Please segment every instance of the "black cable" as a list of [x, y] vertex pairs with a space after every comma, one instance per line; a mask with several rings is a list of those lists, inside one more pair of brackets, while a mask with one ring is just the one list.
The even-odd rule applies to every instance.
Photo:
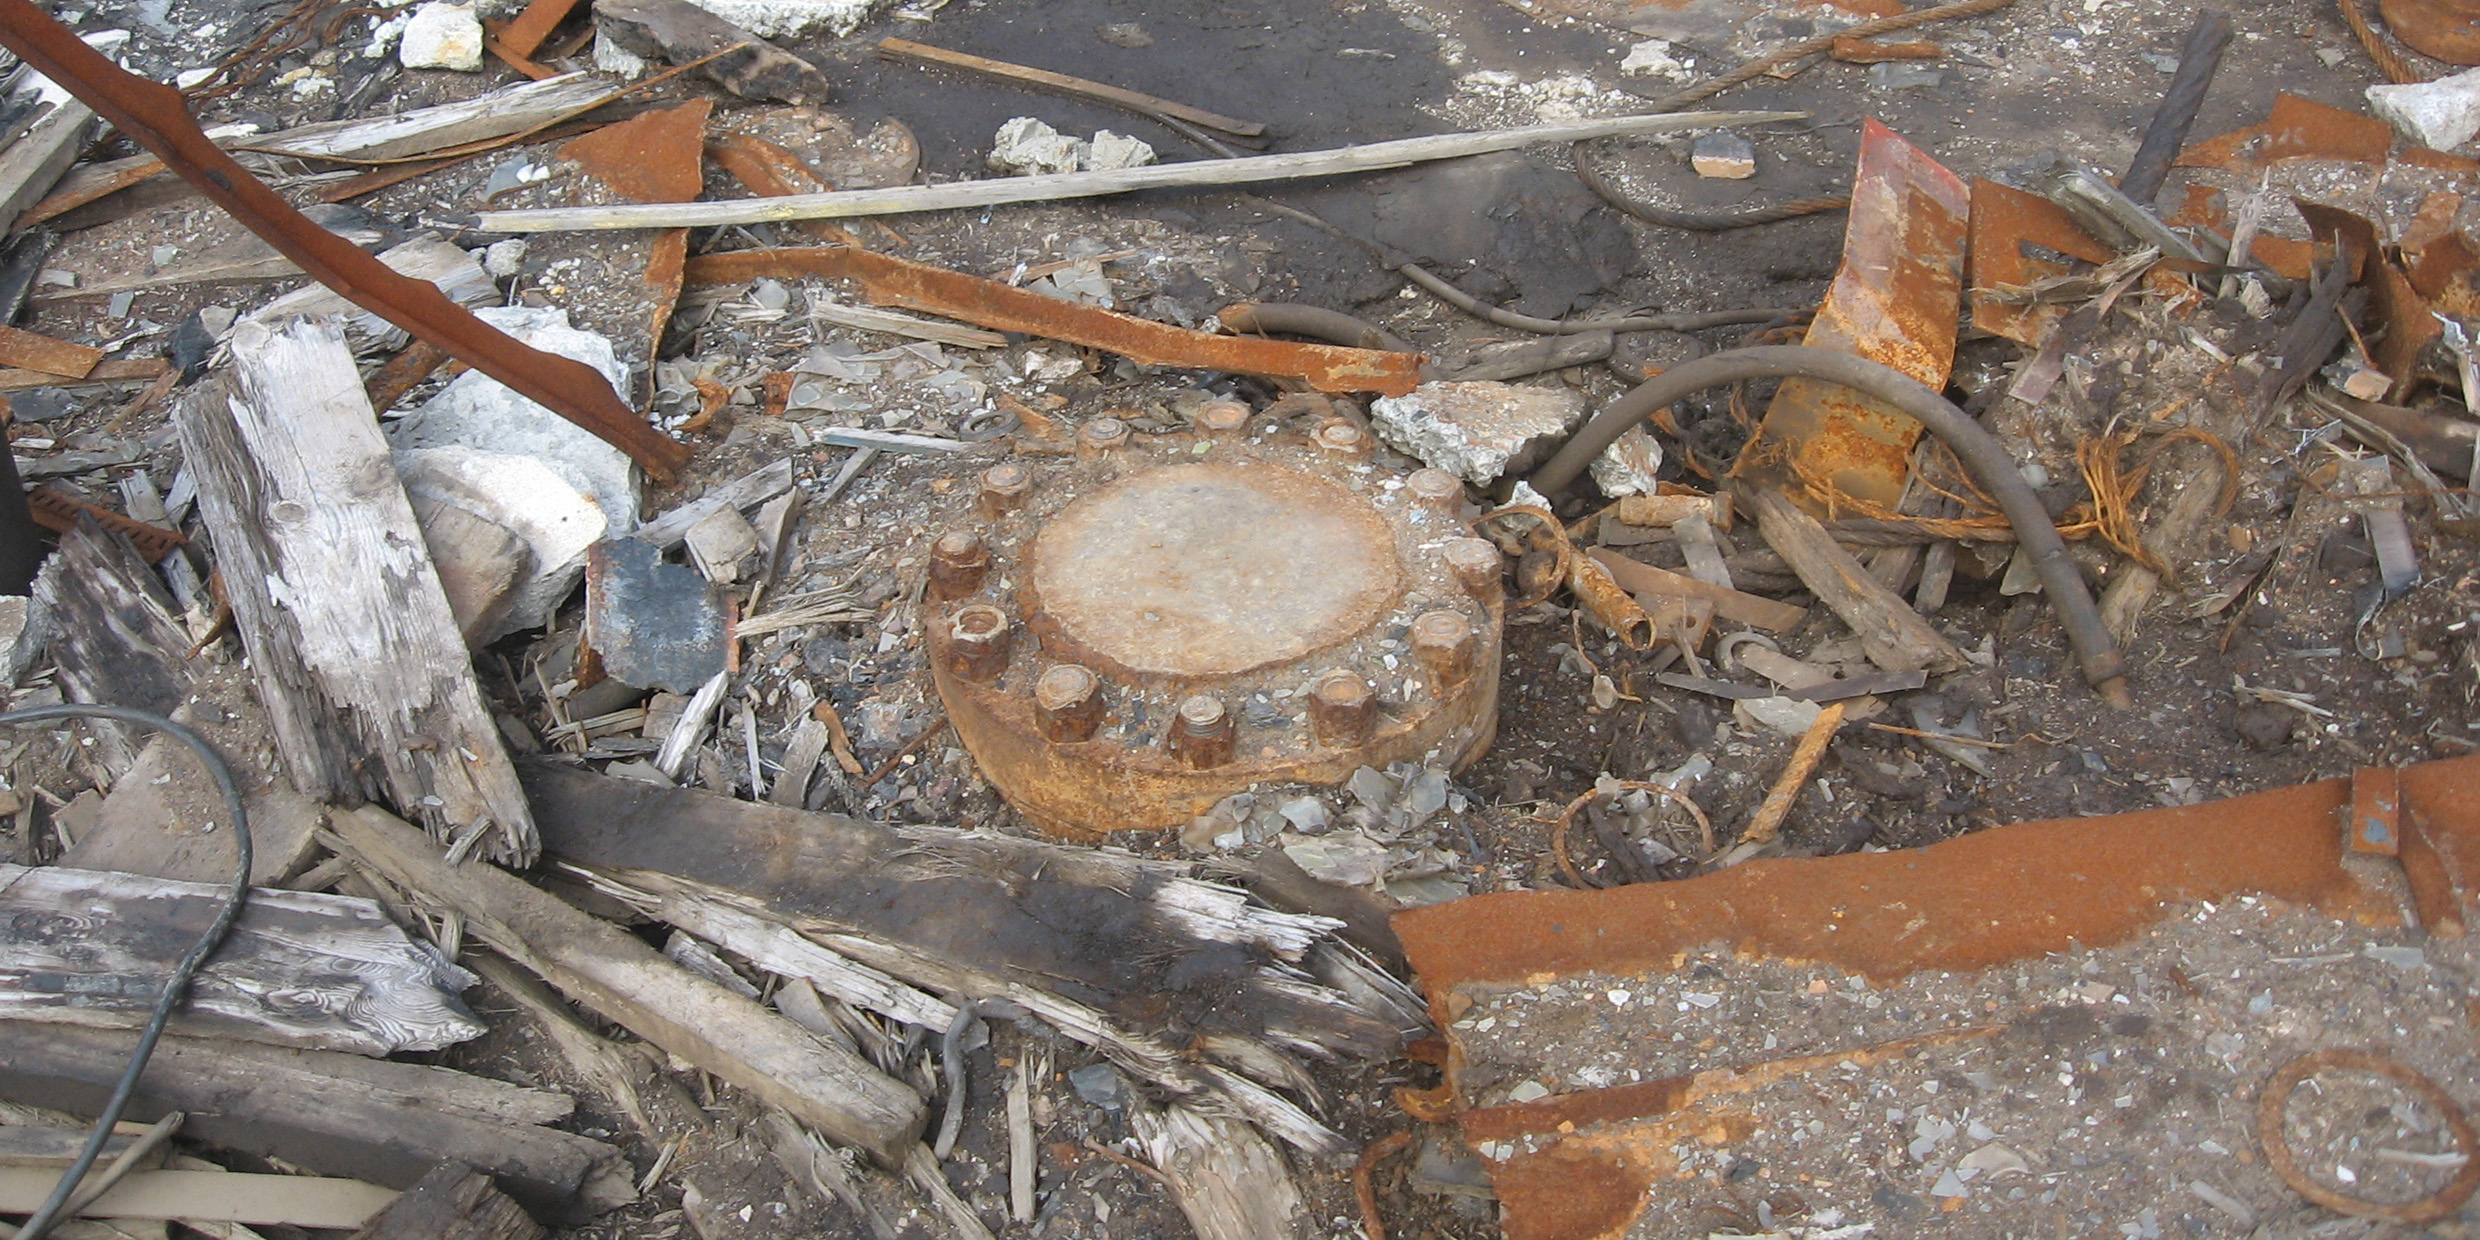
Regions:
[[216, 782], [232, 823], [237, 863], [233, 884], [215, 918], [174, 968], [105, 1107], [81, 1151], [35, 1213], [18, 1230], [16, 1240], [43, 1240], [56, 1222], [66, 1202], [96, 1162], [130, 1100], [172, 1013], [181, 1005], [193, 976], [223, 941], [248, 897], [253, 857], [245, 806], [229, 767], [206, 740], [187, 727], [157, 715], [125, 707], [91, 704], [63, 704], [0, 713], [0, 725], [15, 726], [60, 719], [106, 719], [156, 730], [191, 749]]

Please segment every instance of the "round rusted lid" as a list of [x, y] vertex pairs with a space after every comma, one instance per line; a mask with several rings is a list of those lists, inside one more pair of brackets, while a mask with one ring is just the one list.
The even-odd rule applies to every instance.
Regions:
[[1319, 477], [1273, 466], [1202, 464], [1163, 467], [1130, 476], [1070, 504], [1033, 542], [1030, 586], [1042, 623], [1077, 645], [1130, 671], [1179, 676], [1229, 675], [1290, 660], [1358, 634], [1384, 614], [1402, 587], [1392, 530], [1380, 514], [1345, 488]]

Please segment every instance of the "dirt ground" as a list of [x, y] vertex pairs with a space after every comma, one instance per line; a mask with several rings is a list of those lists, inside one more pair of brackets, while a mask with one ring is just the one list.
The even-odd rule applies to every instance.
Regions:
[[[2182, 912], [2152, 938], [1965, 977], [1923, 976], [1879, 990], [1822, 969], [1711, 956], [1664, 978], [1583, 978], [1509, 994], [1455, 1023], [1481, 1103], [1526, 1086], [1560, 1092], [1977, 1024], [2005, 1027], [1976, 1043], [1766, 1095], [1769, 1138], [1708, 1167], [1683, 1150], [1681, 1182], [1631, 1234], [1954, 1235], [2391, 1235], [2305, 1207], [2266, 1173], [2235, 1089], [2302, 1049], [2391, 1044], [2458, 1097], [2474, 1102], [2469, 953], [2246, 901]], [[2344, 440], [2308, 409], [2234, 438], [2242, 483], [2127, 647], [2136, 710], [2110, 712], [2083, 683], [2044, 597], [2001, 592], [2003, 564], [1964, 555], [1938, 624], [1974, 665], [1884, 702], [1875, 724], [1958, 731], [1990, 743], [1940, 752], [1867, 721], [1848, 724], [1787, 820], [1780, 849], [1795, 856], [1916, 847], [2002, 823], [2176, 805], [2480, 749], [2480, 555], [2421, 502], [2411, 506], [2422, 584], [2362, 619], [2376, 571], [2365, 530], [2328, 491]], [[1266, 123], [1282, 151], [1630, 111], [1837, 15], [1822, 7], [1724, 21], [1710, 2], [1677, 11], [1677, 77], [1622, 71], [1639, 34], [1590, 20], [1594, 6], [1457, 0], [1307, 0], [1162, 6], [1123, 0], [955, 0], [788, 45], [825, 68], [846, 137], [900, 121], [929, 180], [977, 177], [997, 126], [1033, 114], [1066, 133], [1133, 132], [1176, 160], [1199, 154], [1178, 135], [1110, 108], [897, 63], [873, 50], [887, 34], [1065, 71]], [[1285, 203], [1422, 260], [1475, 296], [1536, 316], [1814, 307], [1841, 257], [1841, 213], [1710, 235], [1653, 228], [1617, 215], [1575, 180], [1565, 150], [1538, 149], [1429, 168], [1235, 191], [1158, 191], [1107, 200], [897, 218], [862, 229], [905, 258], [982, 274], [1082, 261], [1119, 309], [1191, 327], [1235, 300], [1297, 301], [1357, 313], [1451, 365], [1513, 336], [1411, 289], [1362, 248], [1263, 208]], [[1271, 397], [1257, 379], [1149, 368], [1035, 339], [977, 351], [830, 326], [806, 310], [841, 293], [821, 283], [691, 290], [664, 339], [647, 337], [637, 249], [572, 237], [533, 242], [504, 293], [606, 331], [671, 426], [697, 406], [692, 377], [736, 393], [701, 430], [683, 483], [644, 498], [649, 515], [785, 456], [813, 492], [846, 461], [816, 435], [839, 425], [983, 438], [1002, 395], [1072, 424], [1109, 413], [1168, 429], [1207, 396]], [[1736, 88], [1703, 106], [1809, 113], [1753, 132], [1755, 177], [1706, 181], [1688, 169], [1686, 137], [1597, 142], [1598, 163], [1634, 196], [1698, 211], [1760, 205], [1847, 188], [1864, 118], [1876, 118], [1964, 177], [2014, 178], [2046, 150], [2123, 168], [2165, 84], [2195, 11], [2155, 0], [2027, 0], [1920, 33], [1947, 56], [1872, 68], [1831, 61]], [[1652, 662], [1551, 603], [1510, 618], [1497, 740], [1401, 844], [1400, 902], [1563, 885], [1545, 820], [1603, 778], [1671, 781], [1732, 841], [1791, 752], [1793, 738], [1733, 717], [1732, 703], [1657, 684]], [[930, 540], [971, 505], [974, 477], [1010, 450], [992, 437], [960, 455], [885, 457], [797, 529], [779, 593], [843, 590], [870, 619], [779, 631], [746, 648], [735, 695], [755, 702], [770, 763], [804, 703], [831, 700], [874, 770], [938, 720], [912, 601]], [[2233, 304], [2173, 309], [2140, 292], [2072, 359], [2071, 397], [2029, 407], [2002, 394], [2024, 349], [1966, 333], [1949, 392], [2002, 435], [2060, 509], [2083, 498], [2075, 446], [2124, 421], [2162, 432], [2241, 418], [2271, 327]], [[1078, 1045], [1000, 1023], [970, 1058], [967, 1121], [948, 1179], [995, 1224], [1007, 1192], [998, 1092], [1008, 1072], [1042, 1064], [1032, 1103], [1044, 1157], [1041, 1215], [1003, 1236], [1178, 1236], [1186, 1226], [1160, 1186], [1126, 1163], [1128, 1119], [1067, 1076], [1095, 1059]], [[647, 1198], [571, 1235], [611, 1240], [868, 1234], [782, 1174], [745, 1099], [695, 1073], [652, 1070], [653, 1133], [585, 1098], [579, 1130], [627, 1145]], [[2237, 34], [2193, 134], [2255, 123], [2284, 91], [2355, 111], [2375, 72], [2331, 5], [2233, 4]], [[281, 126], [455, 99], [505, 78], [397, 71], [348, 39], [283, 61], [335, 89], [258, 88], [202, 108], [202, 119]], [[2437, 1130], [2417, 1106], [2367, 1082], [2299, 1111], [2302, 1136], [2377, 1197], [2435, 1187]], [[159, 413], [123, 416], [124, 391], [13, 428], [15, 450], [108, 501], [108, 464], [174, 477], [178, 453]], [[949, 735], [921, 747], [870, 787], [821, 787], [812, 809], [1027, 832]], [[232, 244], [238, 232], [190, 198], [64, 235], [49, 264], [93, 286]], [[45, 291], [24, 326], [152, 356], [200, 306], [252, 309], [286, 285], [248, 282], [140, 293], [126, 306]], [[1495, 1236], [1498, 1217], [1451, 1128], [1421, 1128], [1420, 1155], [1377, 1181], [1396, 1236]], [[161, 77], [203, 63], [284, 5], [101, 0], [74, 24], [133, 30], [132, 63]], [[373, 225], [405, 233], [468, 217], [507, 169], [557, 160], [545, 145], [491, 155], [362, 200]], [[496, 707], [541, 737], [575, 606], [549, 632], [510, 637], [477, 661]], [[485, 989], [474, 1005], [496, 1028], [438, 1061], [508, 1079], [570, 1086], [525, 1017]], [[1404, 1129], [1391, 1091], [1434, 1082], [1427, 1067], [1325, 1069], [1329, 1121], [1358, 1143]], [[1527, 382], [1574, 387], [1598, 408], [1652, 364], [1739, 345], [1748, 328], [1624, 337], [1617, 360]], [[2429, 187], [2413, 175], [2308, 167], [2294, 188], [2402, 228]], [[1349, 793], [1263, 790], [1238, 848], [1171, 835], [1114, 840], [1141, 853], [1249, 855], [1274, 845], [1263, 808], [1308, 793], [1345, 812]], [[1815, 663], [1867, 671], [1848, 630], [1822, 605], [1779, 648]], [[1348, 1166], [1302, 1165], [1322, 1235], [1359, 1234]], [[1666, 880], [1698, 871], [1695, 833], [1656, 805], [1628, 815], [1622, 834], [1667, 841]], [[811, 396], [786, 418], [757, 412], [762, 375], [804, 373]], [[701, 231], [693, 252], [799, 242], [786, 227]], [[698, 765], [702, 784], [745, 795], [751, 776], [735, 743]], [[800, 127], [807, 113], [719, 97], [719, 116]], [[2184, 455], [2137, 497], [2139, 521], [2176, 494]], [[2126, 569], [2096, 538], [2075, 552], [2097, 583]], [[904, 1234], [940, 1234], [917, 1201], [887, 1197]], [[1617, 862], [1589, 840], [1576, 860], [1593, 882], [1615, 881]], [[640, 759], [652, 741], [600, 736], [589, 757]], [[1684, 425], [1728, 422], [1718, 393], [1679, 412]], [[504, 194], [496, 207], [557, 200], [558, 182]], [[1724, 535], [1727, 556], [1764, 550], [1748, 525]], [[63, 801], [85, 785], [67, 770], [36, 780]], [[1629, 550], [1677, 568], [1671, 545]], [[2306, 235], [2282, 212], [2267, 231]]]

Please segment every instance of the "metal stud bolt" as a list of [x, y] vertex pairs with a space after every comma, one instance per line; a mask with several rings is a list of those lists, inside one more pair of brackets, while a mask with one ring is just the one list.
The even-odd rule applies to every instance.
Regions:
[[1092, 671], [1080, 665], [1062, 664], [1048, 669], [1037, 679], [1034, 690], [1036, 728], [1043, 738], [1054, 743], [1072, 743], [1092, 739], [1102, 719], [1103, 699], [1100, 680]]
[[1223, 765], [1232, 759], [1236, 741], [1236, 722], [1222, 701], [1210, 695], [1199, 694], [1185, 699], [1178, 705], [1170, 736], [1170, 748], [1182, 762], [1193, 769], [1206, 769]]
[[1032, 473], [1026, 466], [1015, 462], [1004, 462], [984, 472], [981, 477], [978, 507], [984, 518], [995, 518], [1021, 507], [1032, 488]]
[[989, 683], [997, 679], [1007, 668], [1013, 631], [1011, 623], [1005, 613], [988, 604], [973, 604], [958, 610], [951, 620], [949, 629], [950, 671], [964, 679], [977, 683]]
[[1309, 696], [1309, 713], [1313, 735], [1318, 743], [1333, 748], [1354, 748], [1368, 743], [1376, 723], [1376, 700], [1368, 681], [1359, 675], [1344, 671], [1333, 671], [1319, 678]]
[[969, 596], [980, 589], [990, 564], [989, 551], [981, 537], [972, 531], [958, 530], [945, 533], [932, 543], [928, 576], [928, 592], [934, 600], [948, 601]]
[[1460, 614], [1446, 611], [1432, 611], [1417, 616], [1411, 624], [1410, 639], [1413, 654], [1442, 689], [1457, 687], [1472, 675], [1477, 661], [1479, 642], [1469, 621]]

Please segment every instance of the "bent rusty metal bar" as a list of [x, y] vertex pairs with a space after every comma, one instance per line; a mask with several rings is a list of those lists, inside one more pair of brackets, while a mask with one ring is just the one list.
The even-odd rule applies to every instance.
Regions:
[[95, 51], [28, 0], [0, 0], [0, 42], [81, 100], [308, 274], [362, 308], [469, 364], [620, 448], [657, 480], [666, 481], [689, 457], [688, 447], [658, 432], [625, 404], [599, 373], [580, 362], [534, 349], [492, 328], [428, 283], [400, 275], [357, 247], [311, 222], [204, 136], [172, 88], [131, 75]]
[[952, 318], [1001, 331], [1016, 331], [1117, 353], [1141, 363], [1300, 379], [1320, 391], [1403, 395], [1419, 384], [1423, 355], [1208, 334], [1071, 302], [975, 276], [847, 247], [765, 249], [711, 254], [691, 259], [686, 274], [691, 283], [733, 283], [763, 278], [850, 278], [860, 281], [872, 301]]

